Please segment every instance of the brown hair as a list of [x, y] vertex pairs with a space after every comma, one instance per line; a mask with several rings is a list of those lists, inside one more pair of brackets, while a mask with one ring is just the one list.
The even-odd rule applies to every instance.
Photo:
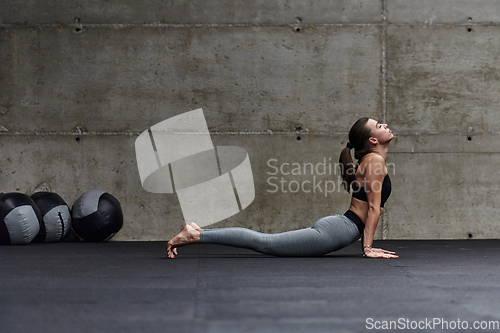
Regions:
[[[350, 144], [355, 151], [354, 157], [358, 160], [370, 152], [368, 141], [368, 139], [372, 136], [370, 127], [365, 126], [370, 118], [366, 117], [363, 117], [358, 119], [351, 128], [348, 136]], [[350, 152], [351, 147], [345, 147], [341, 152], [339, 160], [344, 188], [350, 194], [351, 184], [355, 179], [356, 170]]]

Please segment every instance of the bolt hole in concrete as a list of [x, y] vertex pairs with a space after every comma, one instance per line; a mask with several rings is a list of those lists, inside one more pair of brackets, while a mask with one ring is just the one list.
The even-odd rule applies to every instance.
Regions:
[[80, 137], [76, 137], [75, 139], [78, 143], [80, 141]]
[[470, 32], [472, 31], [472, 28], [469, 28], [467, 29], [469, 33]]
[[470, 232], [468, 235], [468, 238], [472, 238], [473, 236]]
[[296, 27], [295, 30], [296, 32], [300, 32], [301, 30], [301, 28], [300, 27]]
[[300, 135], [299, 137], [298, 135], [297, 140], [300, 141], [301, 139]]
[[468, 141], [471, 141], [472, 139], [471, 135], [470, 137], [469, 135], [467, 138]]
[[75, 29], [76, 32], [79, 32], [83, 29], [78, 28]]

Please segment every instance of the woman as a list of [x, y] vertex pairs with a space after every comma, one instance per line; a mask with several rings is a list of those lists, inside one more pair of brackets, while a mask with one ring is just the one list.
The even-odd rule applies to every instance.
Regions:
[[[266, 234], [243, 228], [200, 229], [194, 222], [185, 226], [180, 233], [168, 242], [166, 248], [169, 258], [175, 258], [178, 247], [196, 243], [208, 243], [226, 245], [251, 249], [261, 253], [279, 256], [320, 256], [344, 247], [356, 241], [361, 237], [362, 252], [365, 257], [376, 258], [399, 258], [394, 252], [372, 247], [374, 233], [385, 202], [390, 195], [391, 184], [385, 164], [389, 144], [393, 137], [392, 131], [384, 124], [380, 124], [373, 119], [364, 117], [359, 119], [351, 128], [349, 132], [349, 141], [346, 147], [342, 150], [339, 161], [345, 189], [349, 194], [352, 187], [353, 193], [349, 210], [343, 215], [326, 216], [316, 221], [312, 227], [303, 229], [274, 234]], [[359, 162], [355, 165], [352, 160], [350, 150], [355, 149], [355, 157]]]

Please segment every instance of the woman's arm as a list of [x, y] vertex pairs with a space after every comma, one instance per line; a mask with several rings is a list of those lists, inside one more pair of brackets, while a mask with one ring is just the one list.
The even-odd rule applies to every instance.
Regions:
[[362, 170], [364, 181], [365, 190], [367, 194], [368, 204], [368, 210], [367, 219], [365, 223], [365, 227], [362, 239], [363, 249], [364, 255], [368, 257], [381, 257], [388, 258], [399, 257], [394, 255], [394, 252], [387, 251], [380, 249], [372, 249], [373, 239], [376, 228], [382, 211], [381, 204], [381, 197], [382, 185], [386, 174], [385, 161], [380, 155], [375, 154], [369, 156], [365, 162], [365, 166]]

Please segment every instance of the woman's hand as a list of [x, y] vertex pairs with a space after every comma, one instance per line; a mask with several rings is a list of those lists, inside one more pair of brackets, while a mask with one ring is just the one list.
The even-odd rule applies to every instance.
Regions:
[[364, 254], [365, 257], [374, 258], [398, 258], [399, 256], [395, 254], [395, 252], [385, 250], [377, 248], [373, 248], [369, 251], [365, 251]]
[[395, 252], [381, 249], [382, 248], [372, 248], [372, 251], [375, 251], [380, 253], [395, 254]]

